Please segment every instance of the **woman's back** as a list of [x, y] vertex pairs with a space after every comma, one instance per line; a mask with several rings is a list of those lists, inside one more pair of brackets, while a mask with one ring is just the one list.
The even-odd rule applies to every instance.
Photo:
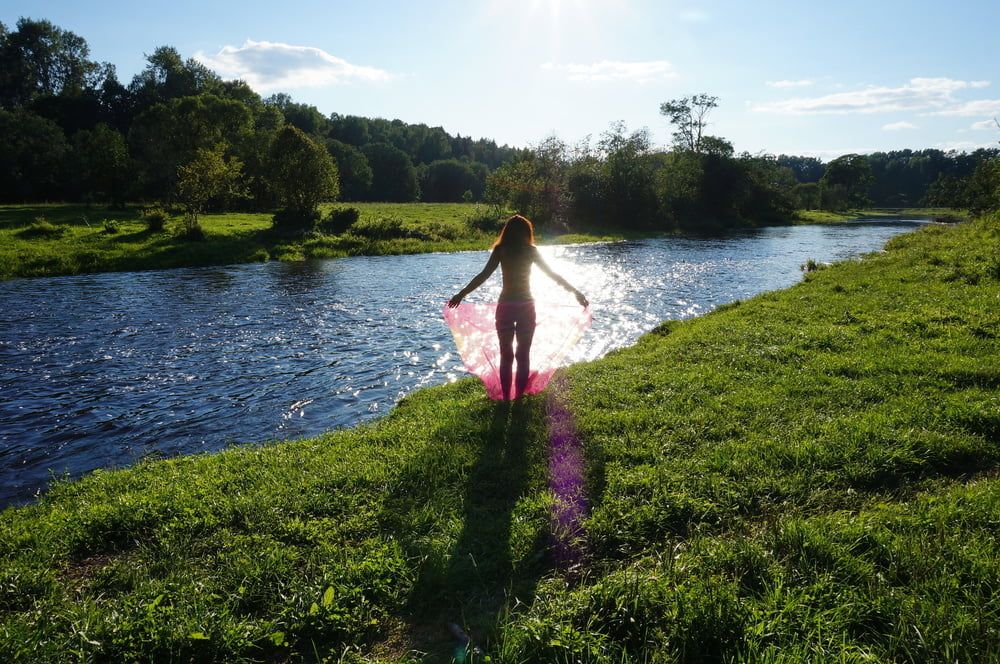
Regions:
[[536, 248], [531, 245], [500, 245], [494, 250], [497, 252], [501, 268], [503, 285], [499, 301], [529, 301], [533, 299], [530, 289], [530, 280], [531, 266], [535, 258]]

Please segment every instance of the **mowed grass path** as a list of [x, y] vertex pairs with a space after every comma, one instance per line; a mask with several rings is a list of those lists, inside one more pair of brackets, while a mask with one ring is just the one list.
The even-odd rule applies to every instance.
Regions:
[[[245, 263], [272, 260], [296, 260], [363, 255], [399, 254], [486, 249], [495, 238], [496, 231], [479, 228], [468, 220], [488, 214], [485, 206], [460, 203], [347, 203], [335, 207], [356, 207], [361, 217], [350, 232], [333, 235], [318, 232], [295, 238], [273, 232], [270, 213], [233, 213], [201, 215], [201, 224], [207, 237], [201, 241], [186, 241], [177, 236], [178, 217], [169, 222], [164, 232], [148, 232], [139, 207], [132, 206], [119, 210], [69, 205], [0, 206], [0, 278], [25, 277]], [[592, 234], [542, 238], [556, 243], [622, 239], [623, 235]], [[40, 216], [55, 226], [55, 232], [44, 234], [33, 232], [31, 225]], [[103, 222], [107, 219], [118, 223], [118, 232], [108, 233]], [[333, 206], [327, 205], [322, 208], [324, 215]]]
[[633, 346], [563, 372], [563, 399], [583, 447], [590, 512], [583, 522], [582, 566], [563, 570], [550, 554], [552, 497], [546, 480], [547, 432], [545, 395], [507, 406], [490, 402], [473, 379], [420, 391], [403, 400], [387, 417], [365, 426], [306, 440], [147, 463], [57, 486], [37, 504], [0, 513], [0, 651], [13, 661], [450, 661], [455, 643], [444, 628], [449, 620], [463, 626], [482, 650], [465, 661], [521, 662], [820, 661], [990, 661], [1000, 656], [1000, 391], [1000, 216], [953, 227], [933, 226], [892, 240], [886, 252], [809, 273], [803, 283], [684, 322], [664, 324]]

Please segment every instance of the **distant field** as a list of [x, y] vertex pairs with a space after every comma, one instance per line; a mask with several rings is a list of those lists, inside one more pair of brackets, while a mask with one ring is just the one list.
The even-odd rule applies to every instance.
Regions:
[[[277, 260], [288, 261], [361, 255], [405, 254], [486, 249], [497, 233], [490, 223], [474, 223], [475, 218], [489, 217], [487, 206], [462, 203], [354, 203], [335, 206], [359, 208], [361, 218], [347, 234], [314, 233], [298, 238], [275, 233], [271, 228], [271, 213], [231, 213], [202, 215], [201, 223], [207, 237], [201, 241], [182, 240], [175, 233], [179, 218], [172, 219], [164, 232], [154, 233], [147, 230], [138, 205], [115, 210], [77, 205], [0, 205], [0, 280], [9, 278], [231, 264]], [[795, 223], [834, 223], [872, 217], [922, 216], [958, 220], [966, 215], [945, 209], [914, 209], [894, 211], [854, 211], [843, 213], [800, 211]], [[599, 231], [547, 236], [543, 230], [538, 239], [544, 243], [611, 241], [650, 235], [625, 232]], [[34, 222], [42, 217], [51, 225], [39, 228]], [[115, 233], [106, 228], [105, 219], [115, 223]], [[334, 204], [323, 208], [325, 214]]]
[[969, 216], [967, 211], [950, 208], [883, 208], [852, 210], [847, 211], [801, 210], [797, 211], [794, 223], [799, 224], [834, 223], [876, 218], [926, 218], [938, 221], [954, 222], [967, 220]]
[[[244, 263], [271, 260], [297, 260], [362, 255], [402, 254], [486, 249], [495, 237], [495, 230], [482, 230], [490, 225], [475, 227], [469, 220], [488, 215], [486, 206], [462, 203], [355, 203], [336, 207], [357, 207], [362, 215], [351, 232], [332, 236], [317, 232], [297, 239], [272, 232], [270, 213], [232, 213], [203, 215], [200, 220], [207, 238], [194, 242], [178, 238], [174, 232], [179, 218], [174, 218], [163, 233], [150, 233], [140, 219], [141, 211], [137, 205], [118, 210], [69, 205], [0, 206], [0, 279], [24, 277]], [[576, 234], [569, 236], [540, 237], [543, 242], [575, 242], [623, 239], [623, 235], [608, 234], [594, 235]], [[39, 232], [32, 227], [37, 218], [43, 218], [56, 228]], [[105, 229], [104, 220], [111, 220], [119, 226], [114, 234]], [[323, 213], [335, 206], [326, 205]]]

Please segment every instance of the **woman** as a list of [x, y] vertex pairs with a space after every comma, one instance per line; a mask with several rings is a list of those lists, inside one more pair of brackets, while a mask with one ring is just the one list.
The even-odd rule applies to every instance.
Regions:
[[[499, 375], [504, 399], [510, 399], [513, 362], [517, 360], [515, 396], [520, 396], [527, 386], [530, 374], [529, 354], [536, 324], [535, 308], [529, 285], [530, 270], [533, 263], [561, 286], [575, 295], [578, 302], [585, 308], [589, 305], [586, 297], [555, 272], [545, 263], [534, 244], [533, 227], [530, 221], [521, 215], [515, 215], [506, 222], [492, 248], [492, 252], [485, 268], [448, 302], [448, 307], [457, 307], [465, 296], [486, 281], [499, 265], [502, 273], [503, 285], [496, 311], [496, 328], [500, 349]], [[517, 341], [517, 352], [513, 351], [515, 337]]]

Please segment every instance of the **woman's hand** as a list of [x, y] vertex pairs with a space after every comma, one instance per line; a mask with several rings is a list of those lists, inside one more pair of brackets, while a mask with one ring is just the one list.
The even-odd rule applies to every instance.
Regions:
[[451, 298], [448, 303], [448, 308], [454, 308], [458, 306], [461, 302], [464, 296], [460, 294], [457, 294]]
[[586, 308], [589, 306], [589, 302], [585, 296], [580, 292], [576, 290], [575, 295], [578, 302], [582, 307]]

